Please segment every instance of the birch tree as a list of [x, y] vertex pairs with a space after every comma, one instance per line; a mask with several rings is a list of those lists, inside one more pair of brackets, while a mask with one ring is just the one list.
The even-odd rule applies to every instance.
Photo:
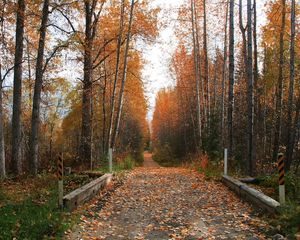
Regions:
[[248, 166], [249, 174], [252, 175], [254, 170], [255, 165], [254, 160], [254, 150], [253, 146], [254, 132], [254, 105], [253, 84], [253, 63], [252, 30], [252, 2], [251, 0], [247, 0], [247, 69], [248, 91]]
[[283, 88], [283, 78], [284, 56], [284, 41], [285, 27], [286, 5], [286, 0], [281, 0], [281, 22], [280, 35], [279, 44], [280, 42], [279, 59], [278, 80], [276, 88], [276, 99], [275, 128], [274, 140], [273, 153], [273, 162], [276, 162], [279, 149], [281, 132], [282, 114], [282, 110]]
[[230, 11], [229, 22], [229, 82], [228, 103], [228, 146], [229, 156], [232, 157], [233, 155], [233, 118], [234, 98], [234, 74], [235, 70], [234, 55], [234, 44], [235, 40], [234, 35], [234, 6], [235, 2], [234, 0], [230, 0], [230, 8], [229, 13]]
[[192, 37], [193, 42], [194, 62], [194, 68], [196, 84], [196, 94], [197, 104], [196, 102], [197, 110], [197, 117], [199, 141], [199, 145], [201, 146], [202, 131], [201, 117], [200, 100], [200, 84], [199, 67], [200, 67], [198, 55], [199, 52], [196, 36], [195, 21], [195, 7], [194, 2], [195, 1], [191, 0], [191, 17], [192, 29], [192, 33], [193, 39]]
[[125, 47], [123, 68], [121, 82], [121, 87], [119, 95], [118, 103], [118, 107], [116, 120], [114, 125], [114, 129], [111, 143], [111, 147], [113, 150], [115, 143], [116, 139], [118, 135], [121, 118], [123, 105], [124, 93], [126, 81], [127, 71], [127, 64], [128, 58], [129, 48], [131, 37], [131, 31], [133, 19], [134, 10], [135, 2], [136, 1], [132, 0], [131, 3], [129, 19], [129, 24], [126, 39], [126, 45]]
[[285, 168], [286, 170], [290, 170], [291, 163], [292, 163], [294, 147], [295, 143], [295, 126], [293, 125], [297, 124], [296, 120], [293, 124], [293, 116], [294, 108], [293, 110], [294, 100], [294, 93], [295, 71], [295, 34], [296, 36], [295, 25], [296, 13], [295, 0], [291, 0], [291, 27], [290, 48], [290, 72], [289, 87], [288, 108], [287, 136], [286, 151], [286, 163]]

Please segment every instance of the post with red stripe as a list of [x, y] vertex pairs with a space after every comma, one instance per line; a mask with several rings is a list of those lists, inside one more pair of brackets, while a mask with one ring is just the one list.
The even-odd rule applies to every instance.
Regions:
[[278, 156], [278, 162], [279, 180], [279, 200], [280, 204], [285, 204], [285, 184], [284, 175], [285, 175], [284, 168], [284, 155], [283, 153], [279, 153]]
[[60, 208], [63, 208], [63, 157], [62, 152], [60, 155], [59, 153], [58, 162], [57, 170], [58, 184], [58, 203]]

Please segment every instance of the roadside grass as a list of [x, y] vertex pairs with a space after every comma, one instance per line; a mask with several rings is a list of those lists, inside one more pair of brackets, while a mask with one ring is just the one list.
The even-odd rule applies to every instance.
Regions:
[[[289, 173], [285, 175], [286, 200], [286, 204], [279, 209], [279, 214], [270, 219], [266, 219], [270, 222], [270, 224], [274, 226], [277, 232], [279, 232], [284, 235], [289, 239], [295, 239], [295, 234], [300, 231], [300, 176], [292, 173]], [[259, 177], [259, 186], [263, 192], [266, 189], [274, 189], [269, 196], [277, 200], [278, 200], [278, 181], [279, 177], [277, 173], [271, 175]]]
[[[136, 162], [135, 161], [132, 157], [131, 155], [127, 155], [124, 159], [119, 159], [115, 162], [113, 162], [112, 170], [117, 173], [121, 172], [125, 170], [131, 170], [136, 166]], [[106, 159], [104, 163], [99, 167], [94, 170], [97, 171], [104, 173], [109, 173], [108, 159], [107, 161]]]
[[[281, 207], [278, 214], [273, 216], [265, 215], [262, 216], [273, 228], [269, 234], [275, 234], [279, 233], [283, 235], [289, 239], [296, 239], [295, 234], [300, 232], [300, 176], [292, 173], [285, 174], [286, 196], [286, 205]], [[201, 156], [193, 156], [193, 160], [189, 161], [187, 165], [191, 168], [196, 170], [204, 175], [206, 180], [221, 180], [223, 172], [223, 165], [222, 161], [210, 161], [208, 156], [203, 155]], [[267, 195], [278, 201], [278, 180], [279, 178], [278, 173], [275, 173], [271, 175], [262, 175], [258, 177], [258, 184], [248, 184], [251, 186], [263, 192]], [[237, 178], [241, 177], [241, 173], [231, 173]]]
[[[58, 198], [57, 181], [54, 175], [48, 174], [43, 174], [34, 178], [30, 177], [4, 180], [0, 184], [0, 239], [61, 239], [65, 231], [71, 227], [74, 224], [79, 221], [79, 216], [75, 213], [70, 214], [70, 213], [62, 211], [58, 208]], [[88, 177], [68, 176], [65, 178], [66, 192], [74, 189], [88, 181]]]

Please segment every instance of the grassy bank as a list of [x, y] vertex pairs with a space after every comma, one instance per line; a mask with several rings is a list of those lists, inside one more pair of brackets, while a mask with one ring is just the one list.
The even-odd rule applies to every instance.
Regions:
[[[0, 239], [56, 239], [60, 239], [68, 228], [78, 220], [78, 216], [74, 213], [72, 214], [62, 211], [58, 208], [58, 204], [57, 180], [55, 176], [49, 174], [45, 175], [40, 175], [34, 178], [29, 177], [16, 179], [8, 179], [0, 183]], [[65, 178], [64, 185], [65, 192], [69, 192], [91, 180], [88, 176], [76, 175], [70, 175]]]

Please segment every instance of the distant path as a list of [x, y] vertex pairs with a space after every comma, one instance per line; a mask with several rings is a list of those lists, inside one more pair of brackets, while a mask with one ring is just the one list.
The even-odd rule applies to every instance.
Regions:
[[154, 167], [160, 167], [159, 164], [152, 159], [152, 154], [148, 152], [144, 152], [144, 160], [143, 167], [147, 168]]
[[163, 168], [153, 161], [150, 153], [145, 153], [145, 160], [144, 167], [137, 168], [130, 172], [125, 183], [114, 192], [102, 208], [101, 198], [92, 201], [81, 217], [81, 223], [65, 236], [65, 239], [80, 239], [87, 240], [91, 239], [104, 240], [141, 240], [145, 239], [154, 240], [193, 240], [216, 239], [243, 239], [250, 240], [267, 239], [263, 232], [268, 229], [268, 225], [263, 222], [259, 217], [254, 214], [250, 206], [242, 201], [219, 182], [205, 180], [204, 176], [194, 171], [183, 168]]

